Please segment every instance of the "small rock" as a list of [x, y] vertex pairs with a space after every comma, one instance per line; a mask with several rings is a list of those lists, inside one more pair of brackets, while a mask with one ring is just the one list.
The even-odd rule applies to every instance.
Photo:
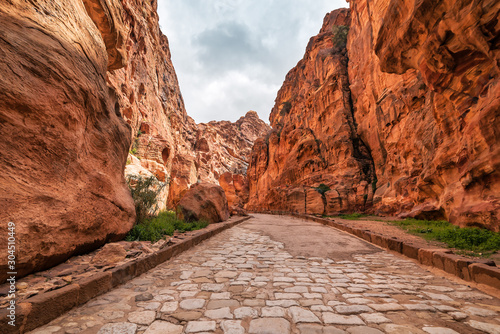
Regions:
[[205, 300], [203, 299], [185, 299], [180, 302], [180, 307], [187, 310], [200, 309], [205, 305]]
[[71, 283], [73, 279], [72, 276], [63, 276], [62, 278], [65, 282], [70, 283]]
[[468, 316], [468, 315], [462, 312], [450, 312], [449, 315], [453, 317], [454, 320], [459, 321], [466, 319]]
[[392, 321], [384, 316], [380, 313], [364, 313], [360, 315], [362, 319], [368, 323], [376, 323], [374, 324], [388, 323], [392, 322]]
[[202, 315], [202, 313], [197, 311], [186, 311], [184, 312], [177, 312], [170, 315], [171, 316], [176, 319], [180, 321], [191, 321], [199, 319]]
[[127, 252], [121, 244], [115, 243], [110, 243], [103, 246], [91, 260], [91, 264], [97, 267], [102, 267], [120, 262], [126, 258]]
[[100, 329], [97, 334], [135, 334], [137, 329], [137, 325], [132, 323], [127, 323], [121, 322], [123, 323], [109, 323], [100, 328]]
[[204, 332], [215, 331], [216, 327], [216, 322], [214, 321], [189, 321], [187, 324], [185, 331], [187, 333], [193, 333]]
[[340, 314], [344, 314], [348, 315], [364, 313], [370, 312], [374, 311], [371, 308], [365, 305], [338, 305], [340, 306], [335, 306], [335, 308], [336, 312]]
[[449, 328], [438, 327], [423, 327], [422, 330], [430, 334], [461, 334]]
[[319, 323], [321, 322], [315, 314], [308, 310], [295, 306], [293, 306], [289, 308], [289, 312], [291, 316], [294, 323]]
[[19, 290], [23, 290], [28, 288], [29, 287], [28, 283], [24, 282], [21, 282], [16, 284], [16, 288]]
[[347, 332], [351, 334], [384, 334], [383, 332], [377, 329], [365, 326], [358, 326], [356, 327], [352, 327], [347, 329]]
[[178, 307], [178, 302], [174, 301], [175, 302], [168, 302], [164, 303], [160, 311], [160, 312], [165, 313], [172, 313], [176, 311]]
[[156, 316], [156, 312], [154, 311], [135, 311], [137, 312], [133, 312], [129, 313], [128, 317], [128, 321], [136, 324], [145, 325], [149, 325], [155, 320]]
[[474, 328], [485, 332], [491, 334], [500, 334], [500, 325], [493, 324], [481, 322], [473, 320], [471, 320], [465, 323]]
[[436, 309], [433, 307], [429, 305], [425, 304], [403, 304], [404, 307], [411, 311], [426, 311], [435, 312]]
[[144, 333], [145, 334], [181, 334], [183, 330], [183, 326], [173, 324], [165, 321], [157, 320], [152, 323]]
[[237, 320], [238, 321], [232, 320], [225, 320], [227, 321], [222, 321], [221, 326], [224, 332], [224, 334], [244, 334], [245, 332], [244, 328], [241, 325], [241, 321]]
[[284, 317], [285, 315], [285, 309], [281, 307], [263, 307], [261, 311], [262, 313], [262, 317]]
[[354, 315], [348, 316], [340, 315], [329, 312], [324, 312], [323, 315], [323, 319], [324, 323], [328, 324], [349, 325], [363, 325], [365, 324], [358, 316]]
[[[233, 319], [233, 315], [232, 315], [229, 307], [224, 307], [224, 308], [209, 310], [205, 311], [205, 316], [211, 319]], [[236, 309], [235, 312], [236, 314]]]
[[135, 296], [135, 300], [136, 302], [141, 301], [148, 301], [153, 299], [153, 295], [150, 293], [144, 293]]
[[462, 310], [471, 315], [474, 315], [484, 317], [493, 317], [497, 315], [497, 312], [496, 312], [492, 310], [481, 308], [470, 306], [468, 307], [464, 307]]
[[249, 333], [254, 334], [290, 334], [290, 323], [286, 319], [280, 318], [263, 318], [261, 319], [255, 319], [250, 322]]
[[241, 307], [234, 310], [235, 317], [238, 319], [241, 319], [249, 317], [250, 318], [257, 318], [258, 314], [257, 310], [254, 309], [250, 307]]

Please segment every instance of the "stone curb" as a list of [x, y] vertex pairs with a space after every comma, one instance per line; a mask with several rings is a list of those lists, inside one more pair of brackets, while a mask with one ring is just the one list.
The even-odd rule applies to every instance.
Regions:
[[416, 260], [424, 265], [433, 267], [444, 271], [467, 281], [485, 285], [495, 289], [500, 292], [500, 267], [490, 265], [485, 261], [480, 261], [467, 258], [454, 254], [448, 249], [432, 249], [422, 248], [409, 242], [405, 242], [395, 237], [389, 237], [363, 229], [357, 229], [337, 221], [303, 214], [280, 212], [261, 212], [269, 214], [285, 214], [300, 218], [311, 220], [340, 230], [354, 235], [366, 241], [386, 249], [397, 252], [405, 256]]
[[44, 293], [30, 298], [16, 305], [16, 327], [8, 325], [8, 309], [0, 310], [0, 333], [24, 333], [46, 324], [75, 307], [84, 304], [93, 298], [105, 293], [118, 286], [144, 273], [162, 263], [225, 230], [252, 218], [248, 216], [236, 220], [232, 222], [213, 224], [218, 226], [211, 230], [203, 231], [187, 238], [178, 243], [160, 250], [145, 257], [131, 261], [122, 265], [97, 274], [85, 279], [56, 290]]

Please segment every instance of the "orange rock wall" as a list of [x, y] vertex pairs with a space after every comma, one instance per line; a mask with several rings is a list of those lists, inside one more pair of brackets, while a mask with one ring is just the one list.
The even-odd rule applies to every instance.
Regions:
[[360, 0], [351, 2], [352, 22], [348, 40], [349, 70], [355, 117], [358, 123], [358, 132], [363, 141], [370, 147], [378, 180], [374, 201], [374, 211], [383, 214], [399, 214], [424, 218], [445, 218], [458, 225], [482, 225], [498, 231], [500, 227], [500, 85], [499, 77], [500, 36], [500, 2], [492, 0], [484, 0], [473, 3], [469, 1], [416, 1]]
[[[0, 5], [0, 127], [2, 135], [0, 139], [0, 168], [2, 172], [0, 183], [0, 232], [3, 236], [0, 242], [2, 249], [7, 250], [7, 222], [14, 222], [17, 254], [16, 267], [18, 277], [60, 263], [72, 255], [94, 249], [111, 240], [116, 240], [125, 235], [132, 226], [135, 217], [133, 202], [122, 175], [130, 142], [130, 129], [116, 110], [116, 94], [106, 84], [107, 69], [120, 67], [122, 50], [119, 41], [122, 31], [121, 17], [113, 14], [120, 11], [121, 3], [114, 1], [82, 1], [41, 1], [7, 1]], [[7, 271], [7, 251], [0, 255], [0, 281], [4, 281]], [[111, 12], [100, 16], [99, 9], [104, 5]], [[104, 23], [108, 27], [101, 32], [98, 27]], [[94, 8], [92, 13], [87, 12], [86, 5]]]
[[[350, 22], [349, 9], [341, 9], [326, 15], [321, 32], [309, 41], [304, 57], [287, 75], [284, 83], [278, 94], [270, 119], [273, 130], [268, 136], [257, 140], [252, 153], [251, 163], [248, 171], [250, 198], [246, 208], [329, 214], [362, 210], [370, 203], [373, 192], [371, 186], [374, 175], [370, 154], [363, 142], [357, 137], [356, 126], [353, 114], [347, 69], [348, 60], [345, 47], [334, 46], [332, 27], [337, 26], [348, 26]], [[330, 189], [322, 194], [315, 189], [323, 183]]]
[[[331, 19], [336, 24], [347, 25], [348, 10], [341, 9], [327, 15], [321, 32], [309, 42], [304, 58], [289, 72], [279, 93], [270, 118], [273, 131], [269, 137], [256, 140], [249, 169], [250, 200], [247, 208], [322, 213], [362, 211], [385, 215], [394, 215], [433, 219], [446, 219], [458, 225], [481, 225], [496, 231], [500, 230], [500, 138], [500, 85], [499, 81], [500, 3], [493, 0], [471, 1], [448, 1], [357, 0], [349, 2], [351, 15], [346, 54], [331, 51], [330, 36], [323, 38], [331, 29]], [[331, 189], [319, 197], [315, 188], [322, 182]]]

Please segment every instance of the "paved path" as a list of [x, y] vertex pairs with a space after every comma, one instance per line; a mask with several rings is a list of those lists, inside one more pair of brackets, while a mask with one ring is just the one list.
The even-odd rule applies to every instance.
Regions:
[[430, 273], [411, 261], [384, 251], [332, 228], [294, 218], [256, 215], [252, 220], [226, 231], [120, 287], [101, 296], [32, 332], [37, 334], [68, 333], [131, 334], [135, 333], [156, 334], [203, 333], [266, 333], [270, 334], [291, 333], [325, 334], [348, 333], [370, 334], [375, 333], [500, 333], [500, 301], [464, 285], [454, 283]]

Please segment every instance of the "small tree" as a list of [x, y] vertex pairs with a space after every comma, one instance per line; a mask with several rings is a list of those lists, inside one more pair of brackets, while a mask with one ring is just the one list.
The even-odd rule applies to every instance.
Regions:
[[127, 183], [131, 192], [131, 194], [135, 204], [136, 214], [136, 224], [143, 223], [145, 219], [154, 215], [158, 209], [158, 196], [167, 184], [160, 181], [154, 176], [144, 177], [140, 175], [129, 175], [127, 178]]
[[347, 37], [349, 30], [349, 26], [340, 25], [338, 26], [333, 26], [332, 29], [333, 36], [332, 40], [334, 45], [335, 46], [339, 48], [345, 48], [347, 43]]
[[314, 189], [323, 196], [324, 196], [327, 191], [331, 190], [330, 187], [329, 187], [323, 183], [322, 183], [317, 187]]

